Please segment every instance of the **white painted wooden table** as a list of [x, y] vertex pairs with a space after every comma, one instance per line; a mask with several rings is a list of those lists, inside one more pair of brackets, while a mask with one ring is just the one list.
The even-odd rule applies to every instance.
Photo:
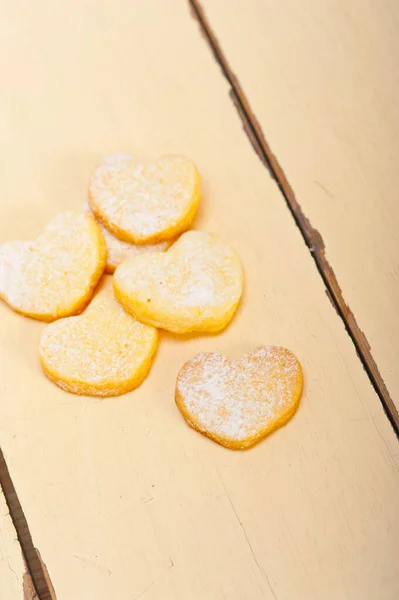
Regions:
[[[328, 298], [322, 278], [277, 185], [253, 149], [229, 93], [230, 87], [187, 3], [180, 0], [33, 2], [0, 2], [0, 72], [4, 83], [0, 100], [0, 172], [3, 198], [0, 240], [33, 237], [57, 211], [83, 205], [92, 166], [112, 152], [131, 152], [146, 159], [172, 151], [187, 154], [196, 162], [203, 178], [203, 200], [196, 228], [217, 232], [236, 246], [246, 268], [246, 288], [243, 303], [231, 327], [221, 335], [180, 340], [164, 333], [150, 376], [138, 390], [122, 397], [103, 401], [66, 394], [49, 382], [40, 371], [37, 344], [43, 325], [12, 313], [5, 304], [0, 304], [1, 348], [0, 443], [36, 548], [47, 567], [58, 600], [204, 600], [314, 600], [396, 600], [399, 594], [398, 441], [341, 319]], [[326, 241], [330, 260], [355, 315], [373, 341], [376, 359], [393, 395], [396, 381], [388, 375], [397, 344], [393, 300], [398, 271], [392, 272], [396, 239], [390, 232], [399, 214], [378, 174], [385, 170], [382, 164], [370, 171], [378, 148], [389, 140], [391, 154], [396, 151], [394, 111], [371, 104], [363, 109], [374, 116], [366, 131], [360, 128], [358, 89], [333, 92], [349, 106], [335, 127], [355, 137], [349, 144], [327, 129], [332, 116], [323, 68], [335, 45], [302, 15], [297, 28], [288, 19], [300, 9], [291, 2], [280, 3], [273, 23], [264, 24], [268, 2], [205, 2], [208, 18], [239, 77], [273, 149], [278, 146], [278, 157]], [[293, 350], [304, 365], [305, 391], [299, 412], [287, 426], [250, 451], [242, 453], [225, 450], [188, 428], [173, 403], [174, 381], [182, 363], [200, 350], [218, 350], [235, 357], [259, 344], [281, 344]], [[386, 222], [388, 252], [371, 268], [376, 277], [375, 302], [386, 292], [385, 312], [393, 326], [383, 328], [363, 297], [369, 259], [361, 254], [352, 219], [364, 197], [365, 209], [358, 230], [372, 242], [366, 252], [374, 256]], [[320, 76], [321, 98], [313, 98], [315, 121], [294, 63], [305, 53], [308, 83]], [[335, 19], [345, 35], [367, 45], [350, 9]], [[321, 2], [317, 9], [329, 35], [330, 2]], [[282, 21], [290, 28], [282, 50], [278, 31]], [[263, 99], [269, 99], [276, 109], [265, 118]], [[387, 19], [387, 35], [394, 46], [393, 20]], [[346, 170], [343, 179], [336, 173], [341, 160]], [[359, 176], [350, 171], [349, 163], [359, 165]], [[373, 202], [381, 208], [379, 218], [373, 216]], [[250, 93], [256, 77], [262, 90]], [[342, 220], [342, 248], [337, 232]], [[369, 7], [362, 18], [371, 20]], [[298, 128], [293, 140], [292, 123]], [[244, 38], [236, 32], [245, 27]]]

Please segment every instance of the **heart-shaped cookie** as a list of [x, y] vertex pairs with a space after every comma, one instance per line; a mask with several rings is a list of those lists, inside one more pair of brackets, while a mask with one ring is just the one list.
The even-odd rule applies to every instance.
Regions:
[[105, 267], [106, 255], [106, 247], [100, 228], [93, 218], [78, 211], [69, 211], [58, 215], [47, 225], [41, 235], [34, 241], [18, 241], [6, 243], [0, 246], [0, 296], [15, 310], [27, 316], [46, 321], [51, 321], [58, 318], [78, 313], [87, 303]]
[[176, 243], [165, 253], [142, 254], [126, 261], [117, 268], [114, 277], [114, 287], [117, 297], [124, 307], [144, 323], [176, 333], [199, 332], [214, 332], [222, 330], [232, 318], [236, 310], [242, 293], [243, 277], [241, 264], [234, 250], [226, 243], [214, 235], [197, 231], [191, 231], [182, 235]]
[[129, 155], [115, 155], [109, 157], [94, 171], [89, 187], [90, 206], [97, 219], [103, 222], [108, 230], [121, 240], [137, 244], [155, 243], [173, 238], [189, 228], [197, 212], [200, 195], [200, 177], [192, 161], [182, 156], [165, 156], [153, 163], [145, 166]]
[[99, 396], [103, 397], [120, 395], [137, 387], [146, 377], [158, 344], [158, 333], [156, 329], [142, 324], [124, 310], [115, 299], [110, 278], [105, 278], [103, 285], [90, 304], [81, 315], [60, 320], [47, 326], [42, 332], [39, 349], [41, 364], [46, 375], [60, 387], [67, 391], [77, 394]]
[[[105, 270], [108, 273], [112, 274], [121, 263], [130, 258], [144, 252], [163, 252], [167, 250], [173, 242], [173, 240], [165, 241], [153, 244], [134, 244], [120, 240], [107, 230], [105, 226], [100, 222], [98, 222], [106, 244], [107, 250], [107, 258]], [[92, 212], [88, 203], [86, 203], [83, 208], [89, 214], [94, 217]]]
[[175, 401], [189, 425], [225, 447], [233, 449], [246, 449], [258, 442], [271, 432], [285, 424], [297, 410], [303, 386], [303, 378], [301, 366], [297, 358], [289, 351], [283, 348], [274, 346], [263, 346], [235, 361], [230, 361], [224, 356], [217, 353], [203, 353], [196, 356], [182, 367], [177, 379]]

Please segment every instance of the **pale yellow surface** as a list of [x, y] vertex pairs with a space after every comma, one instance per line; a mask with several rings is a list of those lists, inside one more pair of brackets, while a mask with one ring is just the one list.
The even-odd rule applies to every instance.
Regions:
[[23, 600], [23, 576], [26, 570], [23, 561], [21, 550], [11, 518], [8, 511], [4, 496], [0, 488], [0, 596], [1, 600]]
[[327, 258], [334, 269], [346, 301], [354, 313], [371, 346], [371, 350], [393, 400], [399, 409], [399, 372], [397, 366], [399, 347], [399, 213], [398, 190], [399, 126], [399, 3], [395, 0], [282, 0], [203, 0], [202, 4], [217, 38], [244, 90], [266, 138], [289, 180], [306, 215], [325, 240]]
[[[128, 148], [145, 158], [177, 151], [193, 158], [204, 178], [203, 197], [197, 226], [231, 240], [246, 268], [246, 287], [242, 303], [230, 327], [222, 335], [179, 340], [163, 334], [151, 373], [142, 386], [130, 394], [105, 402], [70, 395], [50, 384], [40, 369], [37, 347], [43, 324], [20, 317], [1, 304], [1, 401], [0, 440], [35, 543], [49, 571], [59, 600], [222, 600], [354, 600], [397, 600], [399, 581], [399, 477], [395, 459], [399, 446], [342, 324], [328, 300], [321, 279], [282, 198], [245, 137], [225, 82], [184, 2], [153, 0], [135, 3], [127, 1], [9, 2], [1, 1], [0, 37], [4, 50], [0, 55], [1, 81], [7, 81], [0, 98], [0, 171], [4, 198], [0, 234], [2, 240], [29, 235], [58, 208], [80, 207], [92, 167], [105, 155]], [[290, 423], [247, 453], [231, 453], [187, 427], [173, 401], [176, 376], [183, 363], [200, 351], [219, 351], [234, 359], [262, 344], [283, 345], [293, 351], [303, 365], [305, 386], [299, 410]], [[15, 218], [24, 209], [25, 220]]]

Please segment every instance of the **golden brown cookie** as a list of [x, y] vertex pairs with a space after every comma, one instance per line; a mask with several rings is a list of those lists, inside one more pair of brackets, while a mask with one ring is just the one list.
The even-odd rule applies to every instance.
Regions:
[[271, 432], [285, 424], [294, 414], [298, 408], [303, 386], [302, 368], [297, 358], [287, 349], [274, 346], [264, 346], [232, 362], [219, 353], [205, 353], [199, 354], [185, 364], [178, 375], [175, 398], [177, 406], [190, 426], [227, 448], [236, 449], [246, 449], [257, 443]]
[[176, 333], [197, 332], [214, 332], [222, 330], [229, 322], [235, 313], [242, 293], [243, 283], [243, 274], [240, 261], [232, 248], [218, 237], [204, 232], [191, 231], [182, 235], [176, 243], [165, 253], [142, 254], [126, 261], [116, 269], [114, 279], [114, 288], [118, 299], [124, 307], [144, 323]]
[[58, 215], [47, 225], [41, 235], [34, 241], [16, 241], [3, 244], [0, 248], [0, 296], [15, 310], [27, 316], [46, 321], [51, 321], [55, 319], [77, 313], [82, 310], [89, 300], [96, 285], [105, 268], [106, 254], [106, 247], [100, 228], [93, 218], [79, 211], [69, 211]]
[[[104, 238], [107, 248], [107, 260], [105, 269], [107, 273], [112, 274], [121, 263], [130, 258], [144, 252], [162, 252], [167, 250], [173, 242], [173, 240], [164, 241], [154, 244], [134, 244], [120, 240], [107, 230], [105, 226], [100, 222], [98, 222]], [[94, 216], [87, 202], [84, 206], [84, 210], [93, 217]]]
[[182, 156], [165, 156], [148, 165], [143, 165], [131, 155], [112, 155], [94, 170], [89, 186], [89, 197], [91, 209], [98, 220], [102, 222], [109, 231], [122, 240], [136, 244], [151, 244], [174, 238], [190, 227], [197, 212], [200, 196], [200, 177], [192, 161]]
[[110, 278], [106, 278], [105, 282], [90, 304], [81, 315], [60, 320], [47, 326], [43, 331], [40, 342], [39, 351], [42, 367], [46, 375], [62, 389], [77, 394], [107, 397], [119, 395], [138, 387], [147, 375], [158, 344], [158, 333], [156, 329], [142, 324], [124, 310], [115, 299]]

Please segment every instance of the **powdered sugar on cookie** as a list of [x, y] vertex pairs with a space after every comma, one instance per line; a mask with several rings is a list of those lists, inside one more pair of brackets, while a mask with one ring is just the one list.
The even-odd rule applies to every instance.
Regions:
[[236, 310], [242, 293], [243, 283], [243, 274], [241, 264], [235, 252], [228, 244], [217, 237], [204, 232], [191, 231], [182, 235], [169, 251], [164, 254], [141, 255], [123, 263], [115, 272], [114, 284], [117, 297], [124, 306], [144, 322], [177, 333], [196, 331], [218, 331], [224, 328], [232, 318]]
[[146, 166], [138, 162], [132, 155], [115, 155], [107, 158], [94, 172], [89, 187], [90, 205], [96, 217], [106, 225], [107, 229], [123, 240], [137, 244], [153, 243], [170, 239], [189, 228], [198, 209], [199, 197], [199, 175], [192, 161], [182, 156], [166, 156], [153, 163]]
[[[171, 240], [160, 242], [156, 244], [134, 244], [120, 240], [110, 232], [108, 230], [100, 221], [99, 223], [107, 248], [107, 256], [106, 271], [109, 273], [113, 273], [120, 264], [126, 260], [141, 253], [150, 252], [163, 252], [167, 250], [173, 241]], [[83, 208], [89, 214], [93, 217], [93, 214], [88, 203], [86, 203]]]
[[233, 448], [245, 448], [251, 446], [273, 430], [285, 423], [296, 410], [302, 390], [302, 370], [299, 362], [293, 354], [284, 348], [272, 346], [264, 346], [234, 362], [219, 354], [211, 353], [201, 353], [185, 364], [179, 374], [176, 387], [176, 401], [184, 416], [191, 426], [225, 446]]
[[99, 227], [93, 218], [78, 211], [62, 212], [50, 222], [39, 237], [31, 242], [16, 241], [0, 245], [0, 295], [14, 310], [35, 318], [50, 321], [60, 317], [76, 313], [85, 306], [105, 267], [106, 249], [104, 240]]
[[146, 375], [157, 346], [158, 335], [155, 329], [142, 324], [126, 313], [114, 296], [111, 283], [108, 278], [89, 306], [82, 315], [60, 320], [46, 327], [43, 331], [41, 338], [39, 352], [44, 371], [58, 386], [73, 393], [101, 396], [111, 396], [124, 393], [138, 386]]

